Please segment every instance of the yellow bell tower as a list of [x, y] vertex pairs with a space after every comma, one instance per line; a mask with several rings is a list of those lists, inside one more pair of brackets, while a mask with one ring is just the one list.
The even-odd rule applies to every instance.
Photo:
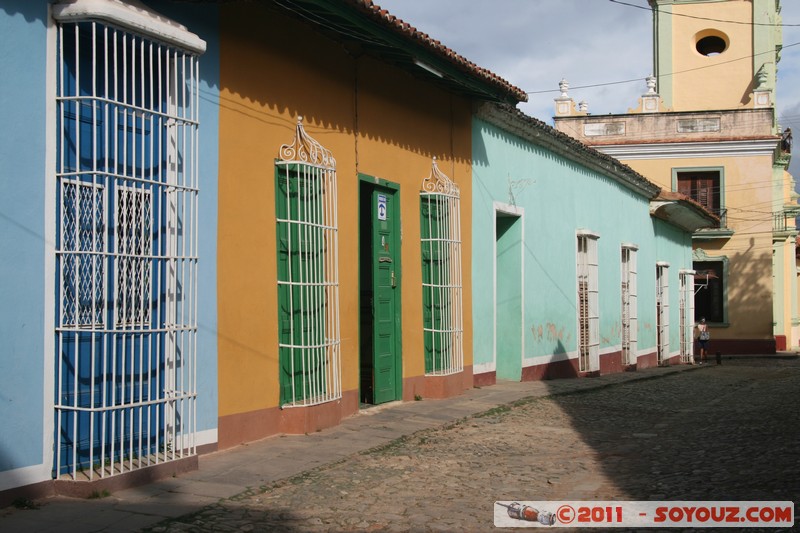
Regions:
[[780, 0], [648, 0], [654, 12], [654, 60], [658, 91], [665, 109], [678, 112], [708, 110], [725, 110], [773, 107], [776, 78], [776, 64], [780, 57], [781, 38]]
[[576, 112], [565, 89], [556, 101], [555, 128], [623, 162], [668, 190], [684, 194], [720, 218], [718, 227], [699, 230], [693, 236], [693, 266], [695, 271], [694, 320], [706, 317], [712, 329], [713, 350], [723, 353], [770, 353], [800, 346], [800, 313], [795, 241], [799, 233], [794, 220], [800, 215], [794, 179], [787, 171], [791, 156], [791, 132], [780, 130], [776, 117], [775, 86], [782, 42], [780, 0], [648, 0], [653, 13], [654, 70], [636, 108], [625, 114], [593, 116]]

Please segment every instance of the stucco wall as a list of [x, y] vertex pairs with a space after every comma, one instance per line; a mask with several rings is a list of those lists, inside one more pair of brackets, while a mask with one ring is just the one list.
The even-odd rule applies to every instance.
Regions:
[[[55, 241], [55, 136], [54, 95], [55, 51], [48, 42], [48, 1], [10, 0], [0, 4], [0, 71], [8, 73], [0, 78], [0, 106], [5, 125], [0, 130], [0, 245], [5, 250], [0, 256], [0, 333], [5, 347], [0, 356], [0, 416], [3, 426], [0, 436], [0, 490], [16, 487], [50, 479], [52, 469], [53, 433], [53, 393], [55, 349], [53, 345], [55, 275], [53, 249]], [[186, 8], [171, 2], [147, 2], [155, 9], [182, 22], [208, 42], [208, 52], [202, 59], [201, 89], [200, 202], [201, 213], [199, 223], [200, 273], [198, 280], [198, 310], [197, 377], [198, 399], [196, 443], [200, 445], [216, 442], [216, 239], [217, 51], [214, 6], [193, 7], [188, 17]]]
[[727, 226], [735, 232], [731, 238], [702, 241], [702, 247], [710, 257], [726, 256], [729, 260], [727, 291], [728, 327], [714, 332], [715, 338], [738, 339], [771, 339], [773, 334], [773, 317], [772, 294], [773, 289], [772, 252], [772, 213], [775, 208], [772, 190], [772, 164], [770, 156], [752, 156], [754, 157], [695, 158], [656, 160], [633, 160], [626, 162], [636, 170], [666, 188], [672, 188], [672, 169], [683, 169], [722, 168], [724, 176], [723, 207], [727, 208]]
[[0, 331], [4, 346], [0, 356], [0, 419], [3, 427], [0, 433], [0, 472], [4, 473], [25, 467], [35, 468], [0, 475], [0, 490], [28, 481], [45, 479], [49, 472], [48, 453], [45, 449], [48, 429], [46, 403], [52, 404], [52, 392], [44, 390], [46, 361], [53, 354], [46, 354], [43, 307], [49, 298], [45, 295], [45, 254], [51, 244], [44, 211], [47, 168], [45, 161], [45, 123], [47, 114], [46, 71], [47, 38], [46, 33], [47, 3], [24, 0], [11, 0], [0, 5], [0, 70], [8, 74], [0, 77], [0, 109], [4, 124], [0, 131], [0, 245], [4, 251], [0, 255]]
[[[753, 38], [752, 27], [746, 24], [733, 24], [718, 21], [750, 21], [753, 17], [751, 1], [739, 0], [728, 2], [689, 3], [658, 7], [671, 12], [659, 17], [662, 43], [659, 48], [657, 57], [660, 80], [659, 91], [663, 93], [667, 108], [677, 111], [716, 109], [733, 109], [753, 106], [752, 93], [753, 87], [750, 83], [754, 76], [753, 63], [747, 60], [733, 61], [742, 58], [749, 58], [752, 54]], [[704, 56], [695, 49], [698, 36], [710, 29], [717, 30], [728, 36], [729, 46], [723, 53], [712, 56]]]
[[[673, 225], [658, 219], [652, 219], [655, 241], [656, 256], [655, 261], [669, 263], [669, 352], [670, 356], [678, 355], [680, 351], [680, 331], [679, 327], [680, 319], [680, 286], [679, 275], [681, 269], [692, 270], [692, 235]], [[655, 293], [655, 263], [640, 267], [640, 276], [646, 276], [653, 279], [653, 289]], [[654, 328], [647, 332], [648, 339], [652, 334], [652, 345], [656, 344], [655, 330]], [[693, 325], [694, 319], [691, 315], [688, 319], [688, 325]]]
[[[462, 221], [470, 218], [470, 103], [363, 55], [353, 57], [342, 46], [310, 30], [307, 25], [254, 4], [238, 4], [222, 8], [219, 288], [220, 320], [220, 417], [228, 417], [277, 408], [279, 401], [275, 203], [274, 194], [274, 161], [281, 145], [292, 141], [297, 117], [302, 116], [306, 132], [331, 151], [337, 162], [342, 380], [343, 393], [357, 394], [359, 383], [358, 173], [365, 174], [399, 184], [402, 227], [402, 373], [405, 380], [424, 374], [422, 323], [421, 248], [419, 237], [420, 184], [430, 173], [432, 158], [438, 156], [440, 168], [461, 187]], [[471, 254], [469, 224], [461, 222], [464, 258]], [[465, 330], [470, 328], [471, 300], [467, 290], [464, 301]], [[471, 340], [464, 344], [465, 365], [471, 364]], [[470, 279], [470, 263], [464, 260], [464, 280]]]
[[218, 10], [217, 5], [193, 5], [189, 8], [182, 2], [164, 0], [147, 2], [150, 6], [158, 12], [184, 25], [191, 31], [207, 42], [207, 47], [199, 62], [200, 83], [199, 130], [199, 192], [198, 247], [197, 318], [198, 322], [197, 343], [197, 412], [197, 445], [216, 443], [218, 422], [218, 368], [217, 279], [219, 132], [220, 110], [224, 104], [220, 100], [220, 52]]
[[[691, 268], [691, 240], [685, 233], [650, 217], [648, 199], [606, 177], [501, 130], [483, 120], [475, 119], [473, 123], [474, 158], [473, 163], [473, 314], [476, 373], [493, 370], [494, 345], [495, 265], [495, 211], [498, 203], [519, 210], [524, 238], [522, 247], [524, 315], [522, 327], [524, 366], [577, 355], [576, 265], [576, 230], [583, 229], [598, 233], [600, 328], [600, 354], [620, 350], [620, 265], [621, 245], [625, 243], [638, 245], [638, 284], [639, 352], [655, 351], [655, 261], [670, 262], [670, 302], [678, 303], [678, 273], [681, 268]], [[671, 333], [671, 350], [677, 352], [677, 326]], [[498, 335], [498, 350], [507, 349], [507, 342]], [[669, 323], [678, 325], [677, 306]]]

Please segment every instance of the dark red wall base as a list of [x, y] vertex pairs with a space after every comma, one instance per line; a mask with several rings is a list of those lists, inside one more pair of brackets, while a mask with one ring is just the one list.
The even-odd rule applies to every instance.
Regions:
[[[785, 336], [781, 336], [771, 339], [716, 339], [712, 336], [711, 340], [707, 342], [707, 354], [715, 354], [719, 351], [722, 355], [769, 354], [775, 354], [777, 350], [785, 350], [786, 340]], [[699, 353], [699, 348], [695, 345], [695, 350], [696, 358]], [[780, 338], [782, 338], [783, 348], [778, 347]]]

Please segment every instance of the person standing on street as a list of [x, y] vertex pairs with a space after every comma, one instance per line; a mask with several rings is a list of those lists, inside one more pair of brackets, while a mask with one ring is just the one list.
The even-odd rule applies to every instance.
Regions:
[[710, 338], [710, 332], [706, 323], [705, 317], [702, 317], [699, 324], [696, 325], [698, 333], [697, 338], [699, 347], [700, 355], [700, 364], [706, 363], [707, 343]]

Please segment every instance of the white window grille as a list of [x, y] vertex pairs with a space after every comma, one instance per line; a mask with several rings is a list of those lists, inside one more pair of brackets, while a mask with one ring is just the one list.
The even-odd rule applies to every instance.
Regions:
[[694, 326], [694, 270], [681, 270], [679, 274], [680, 286], [680, 315], [679, 319], [680, 341], [680, 353], [681, 361], [685, 363], [694, 363], [694, 342], [693, 338]]
[[669, 325], [669, 297], [668, 270], [669, 266], [667, 263], [659, 262], [656, 267], [656, 297], [657, 341], [657, 358], [659, 364], [665, 363], [669, 356], [669, 347], [670, 349], [669, 336], [670, 332]]
[[60, 270], [61, 288], [61, 323], [66, 326], [77, 327], [104, 327], [105, 283], [103, 255], [106, 249], [105, 216], [105, 202], [104, 188], [98, 185], [68, 180], [62, 180], [60, 193], [62, 218], [61, 223], [60, 241], [64, 252]]
[[460, 211], [460, 192], [458, 187], [450, 178], [440, 171], [434, 157], [430, 175], [423, 180], [421, 188], [421, 228], [423, 292], [423, 323], [425, 358], [425, 373], [429, 375], [445, 375], [463, 372], [463, 334]]
[[306, 133], [299, 116], [293, 143], [281, 146], [280, 157], [275, 163], [278, 260], [279, 347], [280, 371], [280, 402], [283, 407], [306, 406], [328, 402], [341, 398], [338, 245], [337, 189], [336, 162], [331, 153]]
[[[111, 476], [195, 454], [196, 400], [198, 128], [199, 80], [197, 49], [191, 51], [168, 44], [175, 35], [189, 35], [187, 42], [199, 46], [204, 43], [178, 25], [169, 23], [146, 10], [119, 2], [75, 0], [53, 4], [56, 41], [56, 231], [55, 261], [56, 267], [55, 439], [54, 476], [80, 481]], [[134, 27], [157, 39], [123, 29]], [[148, 24], [130, 24], [129, 15]]]
[[621, 249], [621, 284], [622, 306], [621, 336], [622, 344], [622, 358], [623, 364], [631, 365], [637, 363], [638, 337], [637, 256], [637, 248], [632, 245], [623, 245]]
[[577, 285], [578, 321], [579, 372], [599, 371], [599, 272], [597, 242], [598, 235], [582, 231], [577, 234]]
[[150, 327], [150, 303], [152, 268], [152, 191], [148, 189], [135, 189], [121, 186], [117, 189], [116, 214], [116, 233], [117, 255], [115, 268], [116, 274], [116, 297], [115, 301], [117, 325]]

